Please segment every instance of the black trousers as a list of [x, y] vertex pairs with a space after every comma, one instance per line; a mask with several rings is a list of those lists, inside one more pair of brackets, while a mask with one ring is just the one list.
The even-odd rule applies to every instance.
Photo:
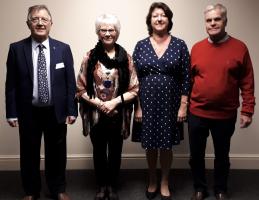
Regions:
[[90, 135], [91, 141], [93, 145], [93, 155], [94, 165], [96, 180], [98, 187], [109, 186], [114, 187], [112, 188], [117, 188], [119, 172], [120, 172], [121, 158], [122, 149], [123, 141], [123, 137], [121, 134], [121, 123], [122, 125], [121, 117], [117, 116], [113, 117], [109, 117], [102, 115], [100, 118], [99, 122], [95, 125], [91, 131]]
[[204, 118], [200, 117], [190, 114], [189, 119], [188, 127], [189, 131], [190, 153], [190, 160], [189, 162], [191, 167], [194, 183], [194, 189], [197, 191], [207, 192], [207, 185], [205, 173], [205, 152], [207, 139], [210, 131], [213, 141], [215, 158], [214, 161], [214, 193], [227, 192], [227, 183], [229, 172], [230, 165], [229, 156], [231, 136], [233, 135], [235, 129], [236, 117], [230, 119], [224, 120], [220, 120]]
[[67, 127], [65, 123], [59, 124], [56, 119], [53, 107], [47, 107], [41, 108], [33, 107], [32, 112], [32, 119], [19, 119], [20, 150], [20, 163], [22, 182], [24, 190], [27, 195], [32, 195], [39, 196], [41, 188], [40, 167], [40, 154], [42, 134], [44, 136], [45, 162], [45, 171], [46, 181], [51, 194], [55, 195], [58, 193], [65, 191], [65, 180], [66, 158], [67, 153], [66, 150], [66, 141]]

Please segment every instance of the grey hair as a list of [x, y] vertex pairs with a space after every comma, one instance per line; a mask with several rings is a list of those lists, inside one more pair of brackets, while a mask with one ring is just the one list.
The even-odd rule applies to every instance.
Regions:
[[114, 26], [117, 33], [117, 37], [118, 37], [120, 33], [120, 29], [121, 27], [119, 19], [114, 15], [112, 14], [103, 14], [99, 16], [98, 16], [95, 22], [96, 34], [98, 34], [100, 30], [101, 25], [105, 24], [112, 25]]
[[27, 22], [31, 20], [32, 14], [33, 12], [41, 10], [46, 10], [49, 16], [50, 16], [50, 20], [52, 20], [52, 17], [50, 12], [46, 5], [35, 5], [28, 8]]
[[208, 5], [205, 9], [204, 14], [208, 13], [209, 11], [216, 10], [216, 9], [220, 10], [222, 16], [225, 22], [227, 21], [227, 11], [226, 7], [221, 4], [217, 3], [219, 4], [212, 5]]

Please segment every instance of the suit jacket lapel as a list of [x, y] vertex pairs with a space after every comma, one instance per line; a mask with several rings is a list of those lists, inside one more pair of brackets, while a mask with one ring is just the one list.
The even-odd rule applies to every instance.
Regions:
[[50, 71], [51, 81], [51, 85], [53, 85], [54, 81], [53, 83], [54, 79], [54, 73], [56, 61], [56, 51], [57, 49], [55, 41], [51, 38], [49, 37], [50, 54]]
[[26, 60], [27, 65], [29, 72], [31, 80], [33, 80], [33, 69], [32, 54], [32, 48], [31, 37], [30, 37], [26, 39], [25, 38], [24, 48], [24, 52]]

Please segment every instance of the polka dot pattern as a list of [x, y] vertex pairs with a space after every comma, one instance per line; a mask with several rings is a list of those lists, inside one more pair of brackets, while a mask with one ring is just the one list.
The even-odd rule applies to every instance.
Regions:
[[45, 47], [41, 44], [37, 47], [39, 47], [38, 64], [38, 94], [39, 102], [43, 104], [44, 104], [48, 103], [49, 99], [49, 91], [48, 86], [47, 73], [46, 64], [46, 60], [43, 49]]
[[173, 145], [179, 144], [181, 137], [179, 126], [177, 126], [177, 117], [181, 95], [188, 95], [190, 88], [190, 75], [189, 71], [190, 67], [190, 62], [188, 49], [184, 41], [172, 36], [169, 46], [161, 58], [158, 58], [152, 46], [149, 38], [139, 41], [136, 46], [133, 55], [134, 63], [135, 63], [140, 83], [140, 93], [139, 93], [143, 116], [142, 117], [142, 145], [144, 149], [171, 149]]

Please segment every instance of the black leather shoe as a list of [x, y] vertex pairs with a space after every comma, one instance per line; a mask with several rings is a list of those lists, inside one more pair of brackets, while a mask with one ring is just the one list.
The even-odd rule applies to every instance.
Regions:
[[145, 194], [147, 198], [147, 199], [151, 200], [155, 198], [158, 192], [158, 190], [153, 191], [155, 192], [150, 192], [149, 193], [148, 188], [145, 193]]
[[117, 190], [109, 186], [107, 188], [107, 199], [110, 200], [119, 200], [119, 196], [118, 195]]
[[38, 194], [34, 195], [27, 195], [22, 198], [22, 200], [36, 200], [40, 198], [40, 195]]
[[119, 196], [118, 196], [117, 192], [113, 192], [109, 193], [107, 197], [109, 197], [106, 199], [111, 200], [119, 200]]
[[206, 192], [197, 191], [192, 195], [191, 200], [204, 200], [207, 196], [208, 198], [208, 193]]
[[52, 194], [47, 195], [47, 199], [48, 198], [55, 200], [71, 200], [71, 199], [67, 193], [65, 192], [60, 192], [62, 193]]
[[28, 195], [30, 196], [25, 196], [21, 199], [24, 200], [36, 200], [37, 198], [33, 196], [32, 196]]
[[224, 193], [216, 193], [215, 196], [217, 200], [226, 200], [227, 198], [226, 194]]
[[59, 193], [57, 196], [57, 200], [71, 200], [71, 199], [68, 195], [67, 193]]
[[105, 187], [101, 187], [97, 190], [94, 200], [105, 200], [106, 198], [106, 188]]

